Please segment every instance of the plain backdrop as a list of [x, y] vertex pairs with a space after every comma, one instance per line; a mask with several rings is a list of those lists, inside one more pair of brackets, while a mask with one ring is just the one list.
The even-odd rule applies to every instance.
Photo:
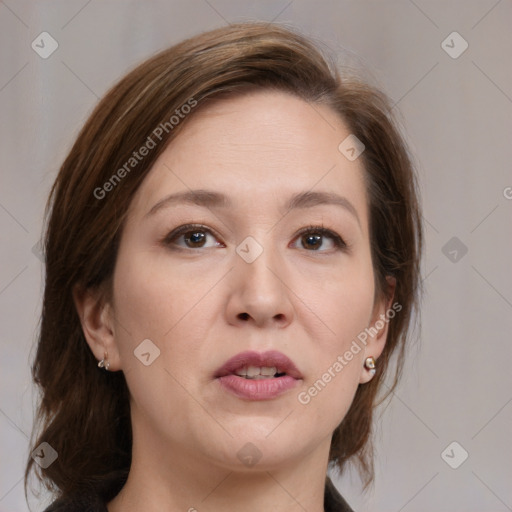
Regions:
[[[265, 20], [289, 24], [325, 44], [343, 64], [359, 68], [391, 97], [417, 164], [423, 199], [427, 247], [422, 271], [426, 293], [422, 309], [422, 329], [419, 341], [410, 354], [402, 383], [378, 421], [376, 439], [376, 484], [366, 495], [351, 472], [334, 481], [355, 510], [387, 512], [498, 511], [512, 510], [512, 397], [511, 346], [512, 317], [511, 234], [512, 204], [511, 141], [512, 129], [512, 4], [509, 0], [415, 1], [276, 0], [255, 2], [227, 0], [150, 1], [91, 0], [31, 1], [5, 0], [0, 2], [0, 143], [1, 147], [0, 180], [0, 355], [0, 512], [26, 512], [22, 481], [32, 421], [34, 396], [29, 370], [40, 313], [43, 270], [37, 246], [41, 232], [44, 203], [56, 173], [86, 117], [106, 90], [133, 66], [155, 52], [199, 32], [243, 20]], [[57, 49], [45, 59], [31, 47], [45, 36], [45, 52], [58, 43]], [[44, 502], [32, 499], [33, 510], [42, 510]]]

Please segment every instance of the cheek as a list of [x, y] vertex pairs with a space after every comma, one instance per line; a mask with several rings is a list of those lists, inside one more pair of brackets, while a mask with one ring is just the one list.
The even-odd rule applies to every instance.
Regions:
[[[116, 341], [120, 354], [121, 364], [130, 392], [132, 404], [137, 411], [142, 411], [149, 417], [158, 418], [157, 427], [173, 425], [174, 436], [185, 436], [186, 428], [194, 416], [200, 416], [201, 411], [185, 390], [193, 386], [193, 375], [190, 371], [192, 357], [199, 352], [207, 334], [205, 326], [212, 324], [207, 315], [214, 315], [212, 304], [208, 303], [208, 292], [216, 282], [212, 275], [197, 280], [197, 274], [188, 276], [179, 266], [171, 266], [166, 259], [148, 251], [119, 251], [114, 278], [114, 289], [116, 320]], [[150, 352], [148, 366], [139, 357], [142, 352], [139, 348], [142, 342], [148, 338], [155, 347], [146, 343], [144, 353]], [[173, 413], [176, 409], [182, 411], [183, 423], [172, 422]], [[200, 316], [201, 322], [193, 321]]]
[[[165, 255], [156, 255], [151, 251], [124, 251], [120, 249], [114, 277], [114, 289], [116, 321], [119, 326], [116, 336], [122, 358], [125, 364], [130, 363], [135, 348], [145, 339], [150, 339], [161, 349], [161, 355], [166, 356], [170, 345], [173, 349], [173, 358], [179, 357], [180, 345], [193, 350], [194, 340], [203, 340], [205, 333], [205, 326], [210, 325], [214, 310], [208, 299], [208, 293], [215, 285], [219, 278], [211, 272], [202, 272], [199, 280], [197, 267], [193, 274], [178, 265], [170, 265]], [[181, 344], [172, 342], [186, 337], [187, 344]], [[202, 322], [194, 321], [199, 316]]]
[[363, 367], [365, 348], [358, 342], [357, 337], [367, 326], [372, 310], [373, 296], [363, 293], [357, 296], [353, 293], [337, 294], [338, 303], [331, 302], [326, 310], [326, 318], [330, 319], [330, 327], [335, 333], [318, 339], [318, 346], [314, 348], [314, 361], [309, 373], [297, 395], [297, 400], [299, 409], [309, 421], [304, 422], [314, 430], [310, 434], [315, 435], [314, 431], [318, 422], [322, 422], [323, 430], [332, 431], [339, 425], [347, 413], [350, 407], [358, 387]]
[[322, 287], [315, 294], [316, 299], [315, 311], [318, 311], [330, 335], [324, 340], [326, 344], [325, 348], [328, 353], [338, 352], [351, 343], [355, 336], [367, 327], [372, 315], [375, 294], [373, 271], [370, 258], [365, 256], [358, 261], [353, 261], [343, 269], [324, 278]]
[[[316, 333], [312, 338], [317, 346], [311, 348], [315, 355], [310, 364], [310, 371], [298, 397], [298, 402], [305, 408], [307, 413], [314, 416], [323, 414], [325, 420], [335, 428], [343, 418], [349, 408], [358, 385], [364, 361], [365, 347], [359, 341], [357, 337], [369, 324], [373, 312], [374, 292], [373, 272], [369, 260], [350, 267], [350, 272], [340, 273], [338, 277], [332, 276], [314, 297], [311, 309], [317, 312], [321, 320], [320, 328], [323, 334]], [[309, 313], [312, 326], [314, 321], [313, 316]]]

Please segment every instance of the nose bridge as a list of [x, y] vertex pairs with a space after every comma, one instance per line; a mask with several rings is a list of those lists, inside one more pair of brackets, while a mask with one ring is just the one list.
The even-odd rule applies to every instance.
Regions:
[[238, 318], [252, 318], [258, 325], [274, 319], [284, 323], [290, 322], [293, 312], [293, 308], [290, 301], [289, 290], [286, 285], [286, 270], [285, 263], [277, 248], [272, 246], [272, 235], [268, 233], [259, 237], [262, 243], [251, 237], [247, 237], [237, 248], [236, 260], [233, 276], [231, 295], [231, 313]]
[[[236, 263], [236, 272], [242, 276], [242, 282], [254, 292], [277, 293], [282, 285], [281, 281], [276, 277], [280, 270], [283, 271], [283, 262], [279, 263], [280, 259], [278, 253], [277, 248], [272, 247], [271, 236], [265, 236], [264, 243], [260, 243], [252, 237], [247, 237], [237, 248], [238, 261]], [[260, 236], [260, 240], [264, 237]]]

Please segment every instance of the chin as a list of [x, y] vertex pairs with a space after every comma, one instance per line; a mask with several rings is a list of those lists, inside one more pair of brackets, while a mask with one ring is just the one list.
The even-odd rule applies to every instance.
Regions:
[[[297, 444], [297, 436], [284, 429], [278, 433], [276, 427], [279, 422], [266, 422], [264, 427], [255, 428], [253, 423], [252, 428], [246, 423], [238, 425], [243, 429], [227, 430], [234, 436], [229, 438], [224, 437], [224, 442], [211, 447], [210, 455], [218, 460], [221, 465], [232, 471], [249, 470], [271, 470], [287, 464], [304, 452], [307, 448]], [[221, 454], [217, 449], [221, 446]]]

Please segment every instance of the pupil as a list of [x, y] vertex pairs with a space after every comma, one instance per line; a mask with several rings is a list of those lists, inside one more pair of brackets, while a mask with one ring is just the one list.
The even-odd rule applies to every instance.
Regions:
[[321, 244], [321, 240], [322, 236], [320, 235], [306, 235], [303, 240], [304, 240], [306, 245], [315, 246], [312, 248], [317, 249]]
[[201, 232], [192, 232], [192, 233], [188, 239], [192, 244], [201, 244], [203, 241], [204, 243], [205, 235], [205, 234]]

